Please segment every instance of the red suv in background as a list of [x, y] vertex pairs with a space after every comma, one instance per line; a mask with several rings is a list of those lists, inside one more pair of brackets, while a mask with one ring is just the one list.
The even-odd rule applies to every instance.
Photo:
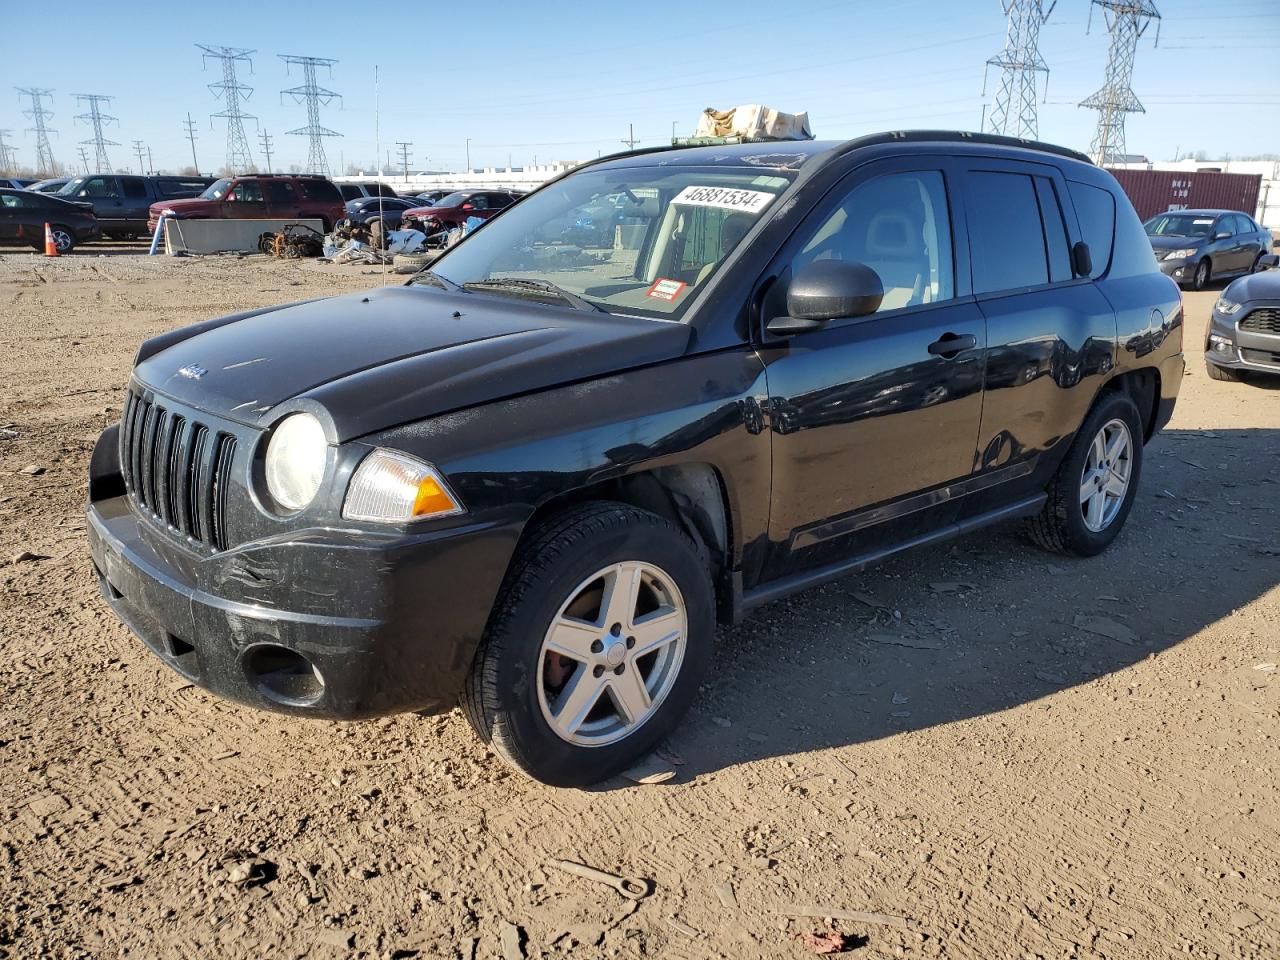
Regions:
[[337, 187], [325, 177], [317, 175], [289, 175], [255, 174], [221, 179], [210, 185], [199, 197], [158, 202], [150, 205], [148, 227], [153, 233], [162, 213], [180, 219], [320, 219], [327, 233], [345, 214], [344, 201]]
[[405, 211], [401, 219], [401, 229], [416, 229], [428, 234], [462, 225], [469, 217], [479, 217], [487, 220], [524, 195], [513, 191], [495, 190], [462, 190], [445, 196], [432, 205], [419, 207]]

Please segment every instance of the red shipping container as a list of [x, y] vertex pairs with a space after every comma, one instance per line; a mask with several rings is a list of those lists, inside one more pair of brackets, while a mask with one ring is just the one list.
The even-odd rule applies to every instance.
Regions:
[[1252, 216], [1256, 215], [1262, 177], [1257, 174], [1238, 174], [1203, 171], [1190, 172], [1147, 169], [1110, 169], [1133, 204], [1140, 218], [1145, 220], [1161, 212], [1179, 209], [1224, 209], [1244, 212]]

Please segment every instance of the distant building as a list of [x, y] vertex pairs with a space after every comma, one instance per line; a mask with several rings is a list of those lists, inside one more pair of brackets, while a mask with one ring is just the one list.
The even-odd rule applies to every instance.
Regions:
[[549, 164], [503, 168], [489, 167], [459, 172], [411, 172], [407, 178], [402, 174], [382, 172], [333, 177], [333, 182], [384, 182], [403, 195], [438, 189], [450, 190], [472, 188], [532, 190], [549, 180], [579, 165], [582, 161], [560, 161]]

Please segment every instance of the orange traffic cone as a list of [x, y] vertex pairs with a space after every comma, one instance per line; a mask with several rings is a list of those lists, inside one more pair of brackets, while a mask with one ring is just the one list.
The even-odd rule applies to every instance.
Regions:
[[50, 225], [47, 221], [44, 225], [45, 236], [44, 245], [44, 255], [47, 257], [55, 257], [59, 256], [57, 246], [53, 238]]

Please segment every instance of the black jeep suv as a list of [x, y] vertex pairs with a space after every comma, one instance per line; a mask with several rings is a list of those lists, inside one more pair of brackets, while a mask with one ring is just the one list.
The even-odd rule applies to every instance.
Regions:
[[[475, 730], [517, 767], [551, 784], [585, 784], [618, 772], [650, 749], [686, 712], [711, 657], [715, 622], [732, 623], [763, 602], [859, 569], [894, 552], [1017, 518], [1045, 548], [1096, 555], [1119, 534], [1135, 498], [1146, 441], [1169, 420], [1183, 372], [1181, 295], [1156, 266], [1140, 221], [1113, 178], [1074, 152], [1022, 140], [922, 131], [869, 137], [846, 143], [767, 143], [630, 153], [584, 165], [514, 204], [403, 285], [215, 319], [145, 341], [131, 377], [122, 422], [103, 433], [90, 462], [89, 541], [104, 595], [123, 619], [171, 667], [210, 690], [252, 705], [308, 716], [351, 718], [462, 705]], [[613, 241], [598, 248], [563, 242], [564, 232], [603, 201], [616, 211]]]

